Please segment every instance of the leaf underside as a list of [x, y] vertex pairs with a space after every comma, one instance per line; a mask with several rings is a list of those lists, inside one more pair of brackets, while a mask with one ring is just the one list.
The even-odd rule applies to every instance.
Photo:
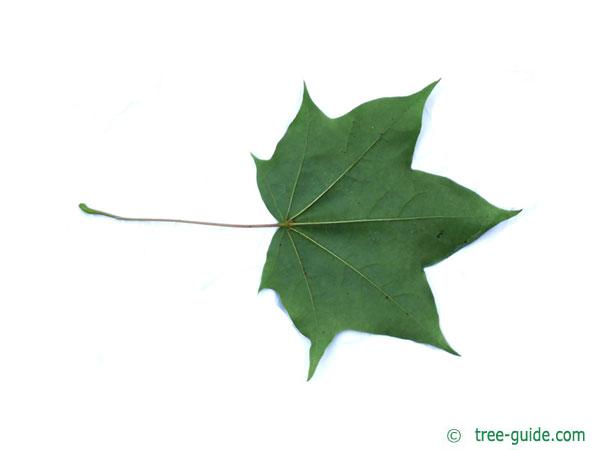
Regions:
[[419, 92], [407, 97], [382, 98], [365, 103], [339, 118], [332, 119], [323, 114], [312, 101], [305, 86], [302, 105], [269, 161], [256, 159], [258, 185], [264, 202], [271, 213], [283, 226], [276, 231], [269, 248], [260, 287], [274, 289], [298, 330], [311, 341], [309, 375], [310, 379], [327, 347], [336, 335], [346, 329], [396, 337], [432, 345], [455, 354], [441, 332], [436, 306], [423, 269], [446, 258], [494, 226], [518, 213], [497, 208], [472, 191], [446, 178], [411, 169], [412, 157], [420, 130], [424, 105], [436, 82]]

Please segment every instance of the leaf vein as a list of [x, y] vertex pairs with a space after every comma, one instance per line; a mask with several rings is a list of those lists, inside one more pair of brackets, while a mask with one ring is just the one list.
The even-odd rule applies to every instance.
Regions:
[[[384, 131], [380, 132], [378, 136], [356, 159], [327, 187], [302, 209], [292, 217], [289, 219], [292, 220], [304, 213], [310, 208], [337, 184], [345, 175], [363, 159], [366, 154], [376, 146], [383, 138], [385, 134], [389, 132], [399, 119], [400, 118], [394, 118], [391, 123]], [[354, 124], [354, 120], [348, 133], [351, 134]]]
[[304, 222], [294, 222], [292, 226], [303, 226], [326, 225], [344, 224], [378, 222], [389, 222], [412, 221], [422, 220], [451, 219], [463, 219], [474, 218], [474, 216], [418, 216], [414, 217], [402, 217], [384, 218], [362, 219], [353, 219], [333, 221]]
[[[270, 195], [273, 201], [273, 204], [278, 213], [279, 217], [284, 217], [281, 215], [281, 211], [278, 205], [275, 197], [271, 188], [271, 185], [269, 181], [266, 181], [265, 184]], [[280, 220], [279, 218], [276, 219]]]
[[316, 311], [316, 307], [313, 296], [308, 279], [306, 271], [298, 250], [296, 246], [289, 230], [287, 230], [287, 234], [294, 250], [294, 252], [298, 260], [299, 265], [306, 284], [313, 313], [315, 321], [318, 326], [318, 319]]
[[310, 130], [312, 122], [312, 117], [308, 122], [304, 145], [303, 154], [293, 186], [288, 206], [287, 211], [284, 218], [287, 220], [290, 213], [295, 193], [297, 186], [304, 164], [306, 156], [308, 144]]
[[309, 241], [321, 249], [335, 258], [353, 271], [360, 276], [365, 280], [373, 287], [383, 294], [385, 299], [390, 301], [400, 309], [405, 315], [410, 317], [414, 319], [398, 302], [395, 298], [388, 293], [378, 285], [366, 275], [364, 274], [350, 263], [329, 249], [307, 235], [299, 231], [292, 228], [292, 231], [296, 232]]
[[376, 146], [376, 144], [380, 141], [382, 137], [385, 132], [383, 132], [368, 146], [366, 150], [361, 153], [330, 185], [322, 192], [297, 213], [289, 220], [292, 220], [301, 215], [311, 207], [337, 184], [352, 168], [356, 166], [369, 151]]

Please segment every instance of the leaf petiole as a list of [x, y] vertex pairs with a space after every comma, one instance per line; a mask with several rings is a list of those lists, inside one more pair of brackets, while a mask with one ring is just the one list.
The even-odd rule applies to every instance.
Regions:
[[119, 220], [126, 221], [149, 222], [159, 222], [182, 223], [199, 225], [212, 226], [236, 228], [258, 228], [277, 227], [286, 226], [283, 224], [274, 223], [270, 224], [237, 224], [187, 220], [177, 219], [155, 218], [137, 218], [120, 216], [94, 209], [90, 208], [84, 203], [80, 203], [79, 208], [85, 213], [93, 215], [99, 215]]

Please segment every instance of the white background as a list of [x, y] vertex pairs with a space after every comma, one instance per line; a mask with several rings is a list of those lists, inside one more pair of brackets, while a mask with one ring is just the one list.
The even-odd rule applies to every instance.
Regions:
[[[586, 444], [526, 445], [517, 448], [598, 448], [600, 306], [597, 285], [600, 66], [596, 52], [600, 34], [592, 2], [298, 2], [154, 2], [2, 1], [0, 12], [0, 449], [440, 449], [511, 448], [510, 443], [476, 444], [474, 427], [509, 430], [536, 427], [586, 430]], [[79, 202], [120, 214], [257, 223], [273, 221], [260, 199], [250, 152], [267, 159], [298, 109], [304, 79], [317, 105], [334, 117], [371, 98], [409, 94], [442, 77], [427, 105], [424, 130], [413, 162], [416, 168], [450, 177], [503, 208], [525, 208], [523, 213], [427, 272], [448, 340], [463, 356], [459, 358], [426, 346], [387, 337], [345, 333], [334, 342], [311, 382], [306, 382], [308, 344], [279, 307], [273, 292], [256, 293], [272, 230], [232, 230], [179, 225], [125, 223], [84, 215], [76, 208]], [[453, 426], [463, 431], [463, 441], [450, 445], [445, 435]]]

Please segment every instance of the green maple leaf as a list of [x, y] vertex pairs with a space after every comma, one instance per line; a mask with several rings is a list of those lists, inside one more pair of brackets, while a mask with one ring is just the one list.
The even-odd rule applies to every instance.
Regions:
[[327, 347], [338, 332], [349, 330], [392, 336], [432, 345], [456, 354], [442, 334], [433, 296], [423, 269], [440, 261], [476, 239], [487, 230], [518, 213], [497, 208], [472, 191], [446, 178], [411, 169], [413, 153], [421, 127], [421, 118], [425, 102], [436, 82], [417, 93], [406, 97], [384, 98], [364, 103], [347, 114], [335, 119], [328, 118], [312, 101], [305, 87], [301, 108], [278, 145], [272, 158], [267, 161], [256, 159], [258, 185], [264, 202], [273, 216], [283, 225], [274, 235], [269, 249], [260, 287], [275, 290], [298, 330], [311, 341], [309, 375], [310, 379]]
[[472, 191], [446, 178], [411, 169], [412, 157], [421, 126], [421, 118], [425, 102], [436, 83], [411, 96], [379, 99], [361, 105], [342, 117], [332, 119], [323, 114], [312, 101], [305, 86], [301, 108], [278, 145], [272, 158], [266, 162], [255, 158], [259, 190], [267, 208], [279, 222], [272, 224], [246, 225], [171, 219], [132, 218], [119, 216], [79, 205], [83, 212], [129, 221], [159, 221], [246, 228], [278, 227], [269, 248], [260, 287], [275, 290], [298, 330], [311, 341], [309, 374], [310, 380], [327, 347], [338, 333], [349, 330], [392, 336], [432, 345], [456, 354], [441, 332], [435, 302], [424, 273], [424, 268], [442, 260], [476, 239], [487, 230], [518, 213], [497, 208]]

